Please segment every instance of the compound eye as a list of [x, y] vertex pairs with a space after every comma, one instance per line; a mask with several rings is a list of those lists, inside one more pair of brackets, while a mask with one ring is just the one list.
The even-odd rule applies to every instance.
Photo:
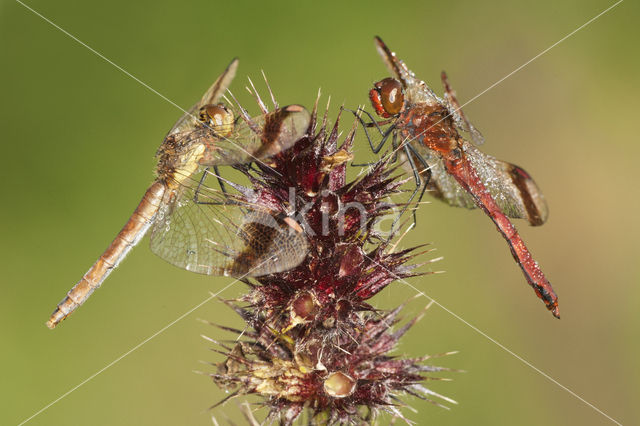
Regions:
[[383, 109], [390, 117], [399, 114], [404, 104], [404, 95], [402, 85], [399, 81], [393, 78], [386, 78], [376, 83], [375, 88], [379, 95], [379, 99]]
[[210, 104], [211, 105], [206, 105], [200, 108], [199, 113], [199, 121], [210, 127], [212, 131], [221, 136], [229, 136], [233, 129], [234, 125], [234, 113], [221, 104], [214, 105]]

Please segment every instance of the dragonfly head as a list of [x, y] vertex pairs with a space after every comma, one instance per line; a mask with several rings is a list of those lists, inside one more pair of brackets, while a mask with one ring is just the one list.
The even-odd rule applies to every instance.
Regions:
[[389, 77], [375, 83], [374, 88], [370, 90], [369, 95], [372, 104], [378, 115], [387, 118], [398, 115], [404, 106], [404, 94], [402, 84], [396, 79]]
[[198, 120], [204, 125], [212, 130], [217, 136], [226, 137], [230, 135], [234, 127], [235, 118], [233, 112], [221, 104], [209, 104], [200, 108], [198, 116]]

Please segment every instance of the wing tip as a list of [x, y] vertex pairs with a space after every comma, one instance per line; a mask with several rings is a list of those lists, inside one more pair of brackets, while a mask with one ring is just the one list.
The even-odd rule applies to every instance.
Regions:
[[393, 54], [388, 47], [380, 37], [376, 35], [374, 38], [375, 45], [379, 53], [383, 58], [386, 61], [391, 61], [391, 63], [394, 56]]
[[233, 57], [231, 61], [227, 67], [227, 69], [237, 69], [237, 68], [239, 64], [239, 57], [235, 56], [237, 57]]

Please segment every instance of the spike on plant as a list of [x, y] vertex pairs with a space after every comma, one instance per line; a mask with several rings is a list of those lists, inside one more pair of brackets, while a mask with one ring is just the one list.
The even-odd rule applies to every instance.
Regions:
[[385, 216], [393, 214], [397, 206], [390, 202], [388, 197], [399, 192], [403, 181], [386, 159], [380, 160], [354, 181], [346, 182], [346, 163], [351, 160], [356, 125], [341, 139], [339, 129], [340, 115], [329, 128], [326, 111], [320, 119], [316, 102], [307, 134], [291, 148], [272, 157], [270, 163], [236, 167], [247, 175], [252, 188], [239, 188], [240, 193], [253, 193], [251, 202], [294, 218], [304, 230], [308, 240], [308, 255], [302, 264], [288, 271], [259, 277], [248, 283], [251, 291], [238, 300], [225, 301], [246, 323], [245, 331], [223, 328], [238, 335], [229, 343], [217, 343], [218, 349], [226, 358], [210, 376], [217, 385], [232, 393], [215, 407], [236, 396], [256, 394], [267, 409], [266, 423], [293, 424], [306, 411], [311, 423], [326, 424], [370, 424], [381, 411], [409, 422], [400, 410], [406, 404], [399, 397], [409, 395], [428, 400], [438, 405], [456, 402], [424, 387], [425, 380], [445, 380], [425, 374], [451, 370], [426, 364], [430, 357], [402, 358], [392, 354], [400, 339], [418, 319], [414, 319], [399, 327], [401, 306], [389, 312], [382, 312], [366, 302], [394, 281], [420, 275], [416, 270], [417, 264], [407, 264], [415, 256], [414, 249], [394, 251], [379, 228], [379, 223]]

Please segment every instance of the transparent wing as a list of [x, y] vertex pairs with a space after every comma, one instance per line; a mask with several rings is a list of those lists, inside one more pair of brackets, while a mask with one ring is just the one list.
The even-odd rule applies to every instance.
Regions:
[[274, 212], [258, 209], [208, 186], [213, 179], [210, 175], [200, 175], [194, 180], [190, 179], [176, 189], [169, 191], [168, 197], [158, 213], [151, 234], [151, 251], [170, 263], [186, 270], [208, 275], [259, 276], [289, 270], [300, 264], [307, 255], [307, 240], [301, 228], [289, 218], [281, 218]]
[[183, 133], [196, 127], [197, 117], [198, 110], [204, 105], [217, 103], [228, 88], [235, 76], [239, 62], [237, 58], [234, 58], [221, 75], [216, 80], [199, 101], [188, 110], [174, 125], [167, 135], [167, 137], [178, 133]]
[[[429, 176], [427, 186], [428, 194], [445, 202], [452, 206], [472, 209], [477, 207], [472, 196], [460, 186], [454, 178], [446, 170], [441, 157], [430, 150], [420, 145], [416, 144], [413, 146], [428, 166], [429, 173], [423, 172], [421, 161], [414, 161], [419, 168], [422, 176]], [[410, 168], [411, 166], [409, 162], [405, 162], [405, 168]]]
[[505, 215], [514, 218], [524, 218], [533, 226], [541, 225], [548, 219], [548, 209], [544, 196], [528, 173], [518, 166], [497, 159], [480, 151], [471, 144], [465, 141], [462, 147], [481, 180]]
[[199, 144], [204, 144], [206, 148], [199, 164], [206, 166], [230, 165], [253, 162], [265, 159], [287, 149], [304, 136], [309, 125], [310, 119], [310, 114], [305, 108], [299, 105], [290, 105], [237, 124], [231, 134], [224, 136], [224, 129], [199, 125], [193, 130], [174, 135], [177, 140], [182, 140], [184, 145]]
[[425, 82], [416, 78], [414, 73], [393, 53], [379, 37], [375, 37], [375, 42], [377, 50], [383, 61], [393, 76], [402, 83], [405, 91], [405, 97], [412, 103], [424, 102], [430, 105], [441, 104], [442, 100], [429, 88]]
[[[543, 195], [531, 177], [521, 168], [483, 153], [468, 142], [463, 141], [463, 150], [482, 182], [505, 215], [512, 218], [524, 218], [533, 226], [543, 225], [548, 216], [548, 209]], [[424, 147], [415, 147], [428, 165], [431, 172], [431, 177], [427, 187], [431, 195], [444, 201], [453, 206], [472, 209], [477, 207], [472, 196], [458, 184], [454, 177], [448, 174], [440, 157]]]
[[457, 99], [456, 95], [449, 82], [446, 72], [442, 71], [441, 78], [444, 88], [444, 102], [458, 128], [469, 133], [471, 139], [475, 145], [482, 145], [484, 142], [484, 138], [480, 132], [473, 125], [467, 118], [460, 104]]

